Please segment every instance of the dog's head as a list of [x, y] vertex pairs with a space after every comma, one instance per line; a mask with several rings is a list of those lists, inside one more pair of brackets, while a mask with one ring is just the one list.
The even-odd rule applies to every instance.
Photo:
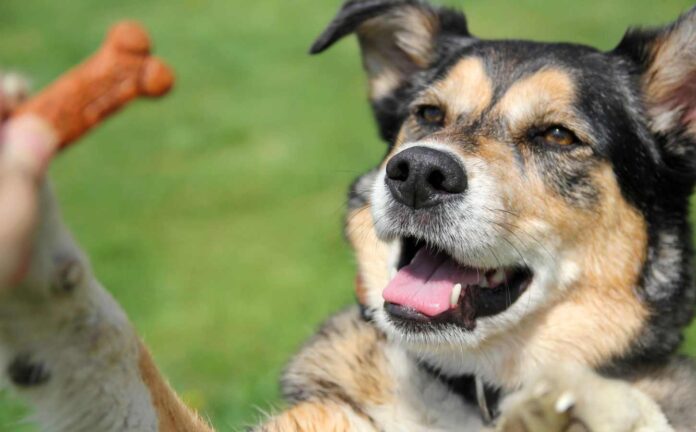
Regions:
[[476, 372], [513, 384], [526, 372], [560, 359], [579, 361], [593, 366], [668, 355], [679, 345], [681, 329], [692, 315], [688, 218], [688, 199], [696, 178], [696, 9], [665, 28], [647, 31], [630, 31], [613, 51], [605, 52], [575, 44], [483, 40], [470, 35], [464, 14], [415, 0], [348, 1], [311, 49], [318, 54], [347, 34], [357, 33], [369, 82], [369, 97], [383, 138], [389, 143], [387, 155], [378, 167], [358, 179], [352, 188], [346, 230], [358, 257], [361, 284], [360, 299], [370, 310], [378, 325], [427, 360], [449, 373]]

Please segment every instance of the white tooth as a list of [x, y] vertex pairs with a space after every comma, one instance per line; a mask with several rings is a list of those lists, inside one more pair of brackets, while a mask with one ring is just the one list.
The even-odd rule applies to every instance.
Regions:
[[479, 280], [478, 285], [483, 288], [489, 288], [489, 285], [488, 280], [484, 274]]
[[457, 306], [462, 289], [462, 285], [460, 283], [456, 283], [458, 284], [455, 284], [451, 293], [450, 302], [451, 307], [453, 307]]
[[505, 280], [506, 276], [505, 271], [502, 269], [497, 269], [495, 273], [490, 277], [490, 282], [491, 286], [496, 286], [500, 284]]

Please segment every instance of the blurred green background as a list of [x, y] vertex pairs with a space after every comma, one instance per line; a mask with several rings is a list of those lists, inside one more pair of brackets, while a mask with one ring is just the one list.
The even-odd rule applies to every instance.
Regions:
[[[237, 430], [278, 406], [277, 378], [284, 363], [327, 315], [353, 301], [354, 262], [342, 238], [341, 225], [346, 187], [355, 176], [378, 162], [383, 152], [365, 101], [365, 84], [353, 38], [316, 59], [306, 55], [309, 46], [340, 5], [339, 0], [182, 0], [72, 0], [68, 1], [4, 0], [0, 1], [0, 66], [29, 74], [38, 89], [95, 50], [109, 24], [126, 17], [144, 21], [156, 42], [157, 52], [176, 69], [178, 81], [175, 93], [160, 102], [138, 102], [89, 136], [56, 163], [52, 173], [67, 220], [90, 255], [99, 277], [125, 308], [175, 388], [221, 430]], [[472, 0], [445, 2], [466, 9], [472, 31], [481, 37], [576, 41], [608, 49], [617, 43], [627, 26], [657, 24], [671, 20], [692, 4], [686, 0], [555, 1], [525, 0]], [[0, 398], [0, 431], [34, 431], [21, 420], [27, 415], [22, 405], [6, 396]]]

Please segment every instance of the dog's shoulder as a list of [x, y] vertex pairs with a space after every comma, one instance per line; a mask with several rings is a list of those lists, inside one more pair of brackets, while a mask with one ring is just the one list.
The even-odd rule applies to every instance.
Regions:
[[290, 361], [284, 372], [281, 383], [282, 392], [286, 400], [293, 403], [319, 397], [339, 400], [350, 403], [355, 409], [366, 403], [382, 403], [390, 391], [392, 379], [385, 349], [386, 340], [385, 335], [374, 326], [362, 318], [358, 307], [351, 307], [334, 315], [326, 321], [315, 334]]
[[350, 412], [355, 423], [356, 419], [368, 423], [376, 430], [405, 430], [414, 431], [449, 430], [478, 431], [483, 427], [476, 407], [465, 402], [432, 374], [427, 372], [397, 343], [388, 339], [372, 322], [363, 318], [358, 307], [353, 307], [340, 312], [328, 319], [287, 365], [281, 380], [281, 388], [285, 400], [293, 407], [312, 405], [329, 406], [337, 405]]

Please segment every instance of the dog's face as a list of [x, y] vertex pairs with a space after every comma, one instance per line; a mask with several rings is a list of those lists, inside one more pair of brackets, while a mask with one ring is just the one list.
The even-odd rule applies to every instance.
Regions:
[[615, 51], [604, 53], [585, 46], [514, 41], [484, 41], [469, 35], [463, 14], [413, 1], [384, 1], [349, 1], [312, 48], [318, 53], [349, 32], [357, 32], [369, 81], [371, 100], [382, 134], [391, 146], [380, 166], [354, 183], [347, 224], [348, 236], [358, 255], [361, 285], [359, 296], [385, 331], [446, 372], [509, 373], [508, 382], [520, 379], [520, 370], [541, 364], [537, 358], [565, 358], [598, 366], [638, 348], [655, 316], [662, 313], [658, 299], [690, 303], [680, 314], [690, 315], [692, 293], [688, 288], [687, 201], [693, 184], [696, 143], [696, 12], [691, 12], [663, 31], [630, 33]]

